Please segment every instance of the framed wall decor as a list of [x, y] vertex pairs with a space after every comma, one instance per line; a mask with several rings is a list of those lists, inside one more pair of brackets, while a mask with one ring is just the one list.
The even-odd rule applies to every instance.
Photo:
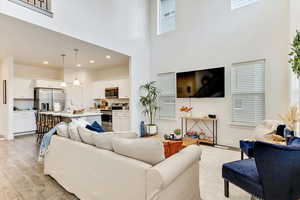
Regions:
[[5, 80], [3, 80], [3, 104], [7, 104], [7, 81]]

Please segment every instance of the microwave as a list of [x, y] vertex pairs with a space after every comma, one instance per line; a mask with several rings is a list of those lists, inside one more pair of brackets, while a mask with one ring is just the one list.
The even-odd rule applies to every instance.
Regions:
[[119, 97], [119, 88], [117, 87], [115, 88], [106, 88], [105, 91], [105, 98], [108, 99], [118, 99]]

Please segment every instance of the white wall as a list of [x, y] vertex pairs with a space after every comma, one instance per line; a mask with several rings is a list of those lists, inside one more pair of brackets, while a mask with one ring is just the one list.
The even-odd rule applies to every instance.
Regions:
[[[151, 42], [152, 46], [151, 55], [151, 75], [154, 80], [158, 72], [174, 72], [225, 66], [227, 71], [226, 78], [226, 98], [222, 99], [192, 99], [192, 105], [194, 108], [194, 115], [199, 115], [211, 113], [217, 114], [220, 119], [218, 144], [237, 146], [240, 139], [249, 137], [253, 132], [253, 128], [235, 127], [230, 125], [231, 120], [230, 67], [232, 63], [260, 59], [266, 59], [266, 119], [278, 119], [278, 113], [285, 112], [289, 103], [287, 54], [288, 50], [289, 36], [289, 5], [288, 1], [275, 0], [262, 0], [255, 4], [233, 11], [230, 8], [230, 1], [210, 0], [205, 0], [197, 1], [193, 0], [177, 1], [177, 30], [172, 32], [157, 36], [156, 33], [156, 0], [151, 1]], [[163, 133], [180, 126], [179, 120], [175, 121], [160, 121], [160, 127]], [[188, 100], [177, 100], [178, 107], [189, 104]]]
[[31, 66], [32, 65], [15, 64], [14, 67], [14, 77], [21, 78], [37, 80], [63, 80], [63, 70], [54, 68], [41, 67]]
[[94, 81], [105, 80], [113, 80], [124, 79], [128, 79], [129, 77], [129, 66], [115, 66], [113, 67], [96, 70], [91, 71], [92, 80]]
[[138, 129], [138, 123], [141, 117], [141, 114], [138, 108], [138, 102], [139, 86], [147, 80], [150, 60], [149, 49], [149, 32], [148, 28], [149, 16], [149, 0], [132, 0], [128, 1], [120, 0], [89, 0], [88, 3], [84, 0], [79, 0], [74, 3], [74, 0], [54, 1], [52, 3], [54, 17], [50, 18], [14, 4], [6, 0], [0, 0], [0, 12], [46, 28], [52, 30], [110, 49], [124, 53], [131, 56], [130, 68], [131, 68], [130, 78], [132, 82], [131, 93], [133, 94], [131, 104], [132, 127], [136, 130]]
[[[12, 131], [13, 100], [13, 68], [14, 62], [13, 57], [7, 57], [0, 62], [0, 83], [1, 87], [0, 98], [0, 135], [3, 135], [6, 139], [10, 140], [14, 138]], [[3, 104], [3, 80], [7, 80], [7, 104]]]
[[[290, 16], [289, 14], [290, 20], [290, 28], [289, 26], [290, 34], [290, 44], [292, 43], [294, 38], [296, 34], [296, 30], [300, 31], [300, 20], [299, 22], [300, 16], [300, 1], [298, 0], [290, 0]], [[290, 103], [294, 105], [298, 105], [300, 108], [300, 92], [299, 87], [300, 89], [300, 84], [299, 80], [295, 74], [290, 69]], [[300, 130], [299, 132], [300, 126], [298, 126], [298, 136], [300, 136]], [[290, 53], [290, 48], [289, 51]]]

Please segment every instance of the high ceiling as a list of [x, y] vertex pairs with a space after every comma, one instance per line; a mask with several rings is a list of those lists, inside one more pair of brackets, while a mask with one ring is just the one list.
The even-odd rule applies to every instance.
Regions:
[[[79, 49], [78, 58], [78, 62], [82, 67], [89, 68], [95, 68], [97, 69], [115, 66], [128, 66], [129, 61], [129, 57], [120, 53], [87, 43], [56, 32], [50, 31], [46, 29], [0, 14], [0, 59], [9, 56], [13, 56], [16, 63], [37, 66], [62, 68], [62, 61], [61, 54], [66, 54], [65, 63], [65, 67], [76, 67], [75, 61], [74, 48]], [[47, 61], [47, 66], [43, 63]], [[109, 59], [106, 57], [108, 56], [112, 57]], [[94, 60], [94, 63], [89, 62]]]

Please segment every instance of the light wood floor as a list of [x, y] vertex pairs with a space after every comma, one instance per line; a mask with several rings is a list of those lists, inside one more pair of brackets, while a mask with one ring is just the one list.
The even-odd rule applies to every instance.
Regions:
[[42, 164], [38, 163], [37, 160], [38, 147], [33, 136], [21, 136], [23, 137], [18, 137], [13, 141], [0, 141], [0, 200], [76, 200], [77, 198], [63, 189], [57, 182], [50, 177], [43, 175], [43, 168]]

